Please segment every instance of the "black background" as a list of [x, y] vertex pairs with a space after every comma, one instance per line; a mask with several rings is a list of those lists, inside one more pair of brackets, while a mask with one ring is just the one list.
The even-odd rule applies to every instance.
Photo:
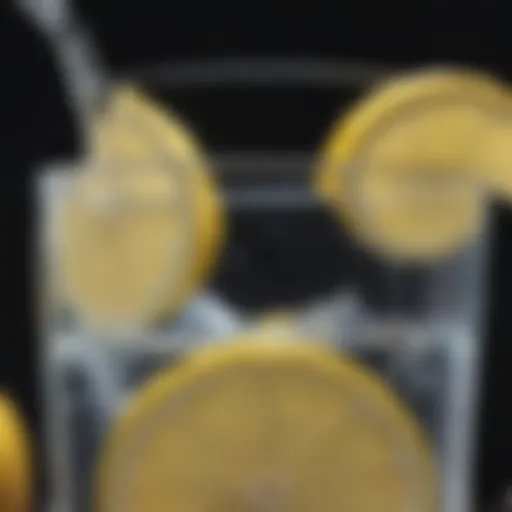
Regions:
[[[511, 41], [507, 28], [501, 21], [507, 10], [492, 2], [464, 6], [436, 1], [424, 6], [416, 2], [395, 4], [355, 2], [349, 5], [337, 2], [328, 8], [318, 3], [300, 4], [290, 2], [287, 6], [240, 3], [235, 5], [159, 2], [82, 2], [79, 10], [95, 33], [107, 65], [114, 71], [144, 63], [213, 56], [288, 55], [352, 58], [397, 65], [416, 65], [434, 61], [471, 63], [491, 70], [506, 78], [512, 78]], [[21, 20], [15, 12], [4, 7], [1, 30], [3, 55], [0, 81], [5, 86], [2, 95], [2, 187], [1, 270], [0, 289], [3, 295], [0, 377], [20, 399], [25, 413], [38, 432], [40, 413], [38, 407], [29, 259], [31, 254], [32, 212], [30, 188], [33, 165], [48, 159], [76, 154], [79, 140], [45, 41]], [[509, 319], [512, 277], [509, 264], [512, 253], [512, 219], [506, 208], [496, 208], [495, 237], [491, 282], [491, 301], [488, 323], [484, 400], [481, 422], [478, 493], [482, 502], [492, 501], [512, 477], [512, 398], [512, 323]], [[302, 147], [315, 145], [331, 114], [321, 94], [305, 93], [295, 104], [304, 105], [298, 112], [281, 109], [281, 120], [268, 125], [267, 118], [256, 115], [260, 104], [283, 106], [286, 102], [277, 96], [259, 97], [253, 111], [244, 110], [243, 100], [210, 102], [208, 98], [175, 100], [175, 105], [191, 114], [203, 139], [211, 148], [222, 148], [227, 140], [243, 145]], [[312, 266], [315, 254], [308, 254], [302, 265]], [[258, 234], [248, 235], [257, 246]], [[281, 261], [282, 269], [273, 269], [277, 274], [288, 266]], [[280, 285], [289, 291], [291, 280]], [[303, 291], [291, 289], [293, 295]]]

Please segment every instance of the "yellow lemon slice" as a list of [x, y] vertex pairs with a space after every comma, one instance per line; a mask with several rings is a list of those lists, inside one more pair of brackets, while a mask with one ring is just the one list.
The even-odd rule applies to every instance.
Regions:
[[264, 311], [249, 321], [245, 332], [253, 332], [257, 335], [261, 335], [267, 337], [295, 336], [301, 332], [300, 316], [299, 312], [292, 309], [284, 308], [277, 308]]
[[491, 117], [504, 103], [504, 91], [501, 85], [489, 78], [467, 70], [435, 69], [403, 75], [377, 87], [347, 115], [336, 123], [320, 155], [315, 184], [316, 189], [333, 207], [359, 240], [379, 253], [393, 258], [417, 261], [440, 257], [455, 251], [479, 232], [483, 218], [481, 185], [485, 180], [485, 169], [475, 167], [476, 149], [488, 129]]
[[287, 325], [294, 322], [297, 318], [297, 311], [290, 308], [278, 308], [265, 311], [259, 315], [257, 323], [262, 326], [279, 325]]
[[16, 407], [7, 394], [0, 392], [0, 511], [5, 512], [29, 512], [32, 500], [31, 483], [31, 467], [30, 452], [27, 432]]
[[358, 364], [317, 345], [300, 343], [288, 337], [270, 339], [254, 333], [234, 342], [206, 348], [158, 375], [137, 392], [109, 435], [99, 467], [97, 505], [98, 512], [229, 511], [280, 511], [309, 512], [325, 510], [400, 512], [404, 511], [433, 512], [439, 510], [436, 465], [424, 436], [414, 418], [383, 381]]
[[87, 164], [78, 174], [60, 215], [60, 264], [64, 293], [74, 307], [87, 322], [102, 327], [141, 325], [173, 314], [202, 282], [218, 257], [223, 235], [223, 219], [221, 203], [200, 152], [180, 123], [135, 90], [124, 86], [114, 95], [108, 111], [100, 121], [95, 146]]

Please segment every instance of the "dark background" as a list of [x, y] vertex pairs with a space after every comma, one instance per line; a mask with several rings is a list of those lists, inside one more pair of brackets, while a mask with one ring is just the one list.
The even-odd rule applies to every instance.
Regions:
[[[495, 72], [505, 78], [512, 78], [511, 41], [507, 28], [499, 22], [506, 12], [492, 1], [463, 7], [443, 2], [396, 4], [334, 3], [330, 9], [317, 3], [265, 7], [262, 3], [229, 5], [161, 2], [80, 2], [80, 12], [94, 32], [108, 67], [115, 72], [144, 63], [218, 56], [308, 56], [359, 59], [385, 64], [411, 66], [435, 61], [471, 63]], [[56, 70], [44, 40], [8, 7], [3, 7], [2, 34], [2, 101], [2, 168], [1, 291], [4, 296], [2, 311], [2, 350], [0, 354], [0, 378], [15, 392], [37, 433], [40, 416], [37, 397], [38, 387], [35, 375], [35, 341], [32, 317], [30, 265], [32, 225], [31, 178], [37, 162], [75, 155], [79, 150], [78, 139]], [[244, 148], [314, 148], [333, 115], [332, 105], [342, 104], [359, 92], [355, 90], [324, 92], [308, 90], [284, 93], [269, 90], [248, 96], [231, 93], [191, 96], [185, 92], [173, 97], [173, 105], [190, 119], [209, 149]], [[509, 320], [512, 278], [509, 263], [512, 252], [512, 218], [505, 208], [496, 207], [495, 232], [487, 338], [484, 397], [481, 418], [478, 494], [483, 504], [493, 500], [512, 477], [512, 409], [510, 393], [512, 386], [512, 324]], [[294, 251], [293, 258], [268, 249], [283, 233], [269, 230], [248, 221], [237, 226], [261, 263], [253, 269], [253, 281], [260, 284], [248, 294], [246, 283], [236, 286], [228, 269], [219, 279], [230, 293], [248, 307], [268, 305], [270, 296], [277, 303], [305, 297], [313, 290], [324, 290], [330, 274], [324, 258], [321, 272], [311, 274], [319, 251]], [[286, 245], [294, 244], [293, 233], [309, 230], [301, 219], [299, 226], [283, 228], [290, 233]], [[303, 289], [294, 285], [298, 273], [305, 275]], [[310, 231], [315, 233], [313, 218]]]

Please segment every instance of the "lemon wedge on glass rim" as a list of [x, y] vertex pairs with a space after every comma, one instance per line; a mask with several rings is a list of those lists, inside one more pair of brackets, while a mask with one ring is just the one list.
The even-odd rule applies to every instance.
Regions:
[[319, 156], [315, 177], [315, 188], [360, 242], [385, 257], [402, 261], [427, 261], [448, 255], [469, 243], [482, 229], [484, 218], [484, 198], [487, 180], [486, 169], [476, 161], [477, 149], [488, 131], [492, 117], [505, 105], [504, 87], [497, 80], [470, 70], [455, 68], [432, 68], [404, 74], [377, 85], [345, 115], [336, 121]]

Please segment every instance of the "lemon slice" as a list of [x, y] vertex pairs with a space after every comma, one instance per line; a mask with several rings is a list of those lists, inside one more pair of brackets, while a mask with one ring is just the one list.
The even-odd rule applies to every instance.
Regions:
[[504, 104], [504, 91], [500, 83], [472, 71], [456, 69], [432, 69], [425, 71], [407, 74], [378, 86], [346, 116], [337, 121], [320, 155], [315, 184], [316, 189], [327, 201], [363, 244], [384, 255], [396, 259], [417, 261], [433, 259], [449, 254], [468, 243], [481, 229], [483, 217], [482, 185], [486, 180], [486, 170], [476, 166], [475, 157], [478, 147], [489, 128], [491, 118]]
[[99, 466], [97, 505], [98, 512], [243, 511], [302, 511], [337, 510], [360, 512], [438, 511], [436, 465], [427, 442], [414, 418], [380, 379], [358, 364], [317, 345], [298, 343], [290, 337], [270, 338], [254, 333], [242, 339], [204, 349], [155, 377], [138, 391], [118, 420], [108, 438]]
[[269, 326], [275, 326], [288, 325], [292, 324], [296, 321], [298, 316], [298, 312], [292, 308], [282, 307], [284, 308], [277, 308], [264, 311], [258, 317], [256, 325], [264, 327]]
[[0, 511], [5, 512], [28, 512], [32, 500], [31, 491], [31, 465], [29, 453], [30, 452], [27, 432], [16, 407], [6, 393], [0, 393]]
[[99, 119], [91, 155], [83, 169], [77, 175], [60, 217], [60, 266], [64, 293], [79, 314], [87, 323], [103, 327], [142, 325], [174, 314], [200, 285], [217, 259], [223, 236], [223, 218], [221, 204], [200, 149], [179, 122], [132, 88], [122, 86], [113, 96], [104, 117]]
[[258, 336], [269, 338], [295, 336], [301, 333], [301, 322], [302, 317], [299, 312], [289, 308], [277, 308], [264, 311], [249, 321], [244, 332], [251, 332]]

